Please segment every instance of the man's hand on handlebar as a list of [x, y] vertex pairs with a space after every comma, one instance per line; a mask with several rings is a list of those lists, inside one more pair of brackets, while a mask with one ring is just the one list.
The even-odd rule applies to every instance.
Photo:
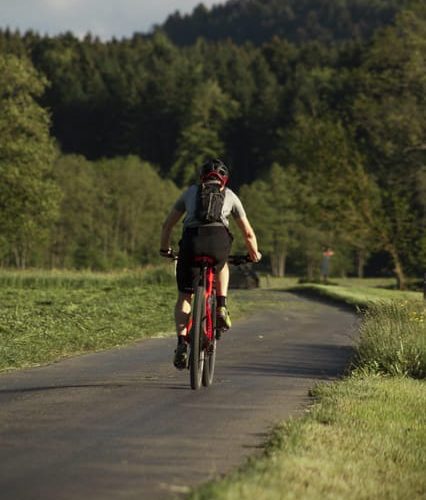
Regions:
[[249, 251], [249, 256], [251, 261], [255, 263], [260, 261], [262, 257], [262, 255], [258, 250], [257, 252], [253, 251]]
[[256, 252], [258, 253], [254, 253], [254, 257], [258, 260], [254, 261], [252, 258], [249, 253], [245, 255], [229, 255], [228, 259], [228, 263], [229, 263], [236, 266], [249, 263], [258, 262], [261, 258], [262, 256], [260, 252]]

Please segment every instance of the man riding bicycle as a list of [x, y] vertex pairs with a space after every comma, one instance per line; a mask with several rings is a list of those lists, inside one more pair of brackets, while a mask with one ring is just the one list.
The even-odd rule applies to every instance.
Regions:
[[199, 268], [194, 267], [194, 257], [201, 255], [212, 257], [216, 260], [217, 280], [217, 325], [224, 329], [231, 328], [231, 321], [227, 307], [227, 296], [229, 280], [229, 269], [227, 261], [231, 248], [233, 238], [229, 230], [229, 215], [233, 216], [243, 235], [250, 259], [257, 263], [261, 258], [255, 234], [247, 218], [243, 205], [235, 193], [226, 187], [229, 177], [229, 170], [220, 159], [212, 159], [205, 162], [200, 169], [200, 182], [189, 187], [175, 203], [171, 211], [163, 223], [161, 237], [160, 254], [166, 257], [172, 255], [170, 241], [173, 228], [185, 213], [182, 237], [179, 243], [179, 256], [176, 272], [178, 296], [175, 308], [175, 318], [178, 343], [175, 351], [174, 364], [176, 368], [181, 369], [187, 367], [187, 324], [191, 309], [191, 302], [194, 286], [198, 278]]

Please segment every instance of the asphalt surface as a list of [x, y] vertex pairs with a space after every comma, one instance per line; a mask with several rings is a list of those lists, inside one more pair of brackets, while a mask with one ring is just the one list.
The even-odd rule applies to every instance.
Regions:
[[309, 403], [308, 391], [316, 382], [333, 379], [342, 373], [352, 353], [353, 338], [356, 334], [356, 316], [347, 310], [284, 293], [277, 299], [283, 303], [280, 310], [263, 311], [236, 323], [233, 329], [219, 342], [214, 386], [194, 392], [189, 386], [189, 372], [177, 372], [171, 363], [175, 342], [173, 338], [145, 340], [124, 348], [77, 357], [47, 366], [0, 375], [0, 500], [145, 499], [166, 499], [184, 496], [190, 488], [231, 470], [243, 462], [247, 456], [258, 452], [272, 426], [290, 415], [300, 414]]

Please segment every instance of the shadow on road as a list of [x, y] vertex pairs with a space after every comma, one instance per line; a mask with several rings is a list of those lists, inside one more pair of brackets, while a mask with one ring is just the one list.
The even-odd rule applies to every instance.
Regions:
[[[285, 377], [326, 379], [335, 378], [343, 373], [348, 366], [350, 361], [355, 356], [355, 349], [351, 346], [337, 346], [325, 344], [296, 344], [291, 346], [291, 350], [288, 351], [282, 361], [276, 359], [275, 355], [264, 362], [255, 362], [245, 365], [237, 365], [229, 369], [231, 373], [264, 375], [267, 376], [273, 375]], [[301, 361], [300, 351], [305, 351], [305, 356], [302, 357], [303, 361]], [[295, 351], [298, 351], [297, 356]], [[300, 360], [296, 362], [293, 360]]]
[[0, 394], [15, 394], [26, 393], [39, 392], [61, 390], [83, 388], [81, 389], [90, 388], [121, 388], [126, 386], [126, 384], [81, 384], [77, 385], [69, 385], [55, 386], [33, 387], [22, 388], [10, 389], [0, 389]]

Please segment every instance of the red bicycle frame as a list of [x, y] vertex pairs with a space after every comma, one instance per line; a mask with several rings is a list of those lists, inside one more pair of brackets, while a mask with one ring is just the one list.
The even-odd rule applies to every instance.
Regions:
[[[200, 271], [199, 279], [194, 291], [194, 299], [192, 305], [192, 311], [188, 320], [187, 327], [187, 341], [190, 345], [189, 362], [187, 366], [190, 371], [190, 378], [191, 388], [195, 390], [199, 389], [201, 385], [208, 387], [212, 384], [214, 374], [216, 354], [216, 340], [220, 338], [220, 330], [216, 331], [216, 283], [215, 279], [216, 269], [216, 260], [207, 256], [198, 256], [194, 258], [194, 267], [198, 267]], [[235, 265], [239, 265], [250, 261], [247, 256], [234, 256], [228, 256], [228, 262]], [[177, 261], [178, 257], [171, 253], [170, 257]]]
[[[215, 333], [214, 330], [214, 324], [213, 317], [214, 311], [212, 311], [212, 302], [210, 299], [213, 295], [215, 287], [215, 259], [207, 256], [196, 256], [194, 259], [195, 263], [200, 267], [200, 271], [199, 284], [204, 286], [205, 310], [204, 335], [209, 342], [213, 341]], [[190, 319], [190, 323], [192, 323], [192, 319]], [[192, 325], [188, 325], [189, 328]]]

